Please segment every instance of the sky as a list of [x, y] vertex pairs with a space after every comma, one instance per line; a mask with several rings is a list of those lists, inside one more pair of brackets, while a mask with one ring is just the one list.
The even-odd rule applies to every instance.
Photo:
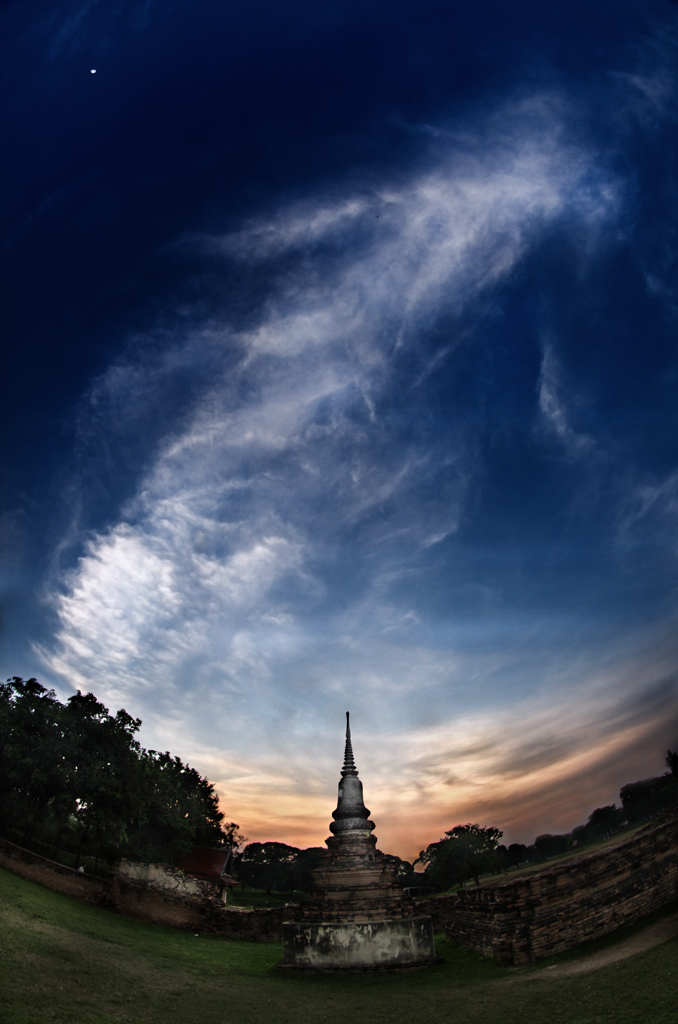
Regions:
[[552, 3], [518, 0], [317, 3], [208, 0], [3, 0], [0, 4], [2, 373], [0, 416], [0, 672], [39, 679], [65, 699], [78, 689], [142, 719], [142, 745], [176, 754], [214, 781], [225, 812], [250, 840], [319, 845], [326, 839], [343, 752], [344, 712], [350, 710], [355, 754], [381, 849], [410, 859], [459, 822], [502, 828], [505, 843], [572, 829], [596, 807], [616, 801], [620, 785], [663, 772], [666, 748], [678, 746], [678, 252], [678, 4], [646, 0]]

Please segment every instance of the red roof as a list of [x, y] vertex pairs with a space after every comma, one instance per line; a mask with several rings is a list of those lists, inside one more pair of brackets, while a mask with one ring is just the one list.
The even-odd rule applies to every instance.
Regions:
[[221, 882], [233, 882], [232, 878], [226, 873], [232, 858], [232, 852], [230, 848], [212, 849], [195, 847], [176, 865], [179, 869], [192, 876], [207, 880]]

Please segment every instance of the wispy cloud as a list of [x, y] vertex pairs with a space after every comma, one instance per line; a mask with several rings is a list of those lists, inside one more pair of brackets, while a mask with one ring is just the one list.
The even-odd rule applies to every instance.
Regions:
[[[380, 831], [392, 842], [401, 846], [426, 834], [428, 843], [440, 837], [445, 829], [471, 818], [502, 827], [509, 841], [530, 842], [538, 831], [564, 831], [585, 820], [596, 804], [618, 801], [619, 784], [647, 775], [647, 746], [656, 750], [654, 773], [662, 773], [665, 746], [678, 734], [678, 676], [675, 666], [675, 645], [653, 639], [656, 648], [596, 671], [573, 673], [567, 686], [554, 686], [555, 679], [544, 679], [542, 692], [509, 707], [460, 715], [440, 724], [389, 736], [387, 758], [369, 753], [367, 759], [374, 778], [369, 796], [380, 803], [385, 821]], [[399, 751], [398, 787], [394, 790], [392, 780], [394, 749]]]
[[[76, 566], [54, 583], [52, 599], [59, 623], [54, 645], [41, 653], [49, 669], [64, 680], [142, 715], [154, 745], [172, 742], [184, 756], [194, 749], [198, 764], [247, 764], [245, 772], [226, 770], [229, 800], [251, 818], [273, 813], [259, 782], [276, 775], [275, 757], [294, 762], [281, 792], [315, 792], [305, 776], [318, 752], [289, 753], [294, 744], [327, 734], [321, 720], [350, 694], [391, 726], [417, 720], [417, 703], [439, 704], [441, 724], [423, 742], [441, 761], [469, 763], [465, 752], [445, 740], [460, 724], [452, 703], [456, 692], [474, 690], [462, 681], [460, 657], [444, 628], [435, 640], [420, 613], [436, 551], [456, 530], [479, 458], [477, 438], [462, 414], [450, 416], [445, 432], [429, 429], [420, 404], [422, 383], [455, 358], [455, 341], [437, 336], [436, 326], [485, 305], [547, 228], [558, 220], [597, 224], [616, 210], [617, 189], [586, 150], [570, 141], [560, 112], [544, 99], [506, 113], [491, 142], [459, 144], [437, 158], [437, 166], [335, 199], [322, 195], [199, 244], [226, 262], [238, 261], [259, 273], [272, 260], [271, 283], [258, 318], [244, 330], [228, 320], [193, 327], [160, 360], [114, 366], [95, 383], [83, 432], [89, 444], [106, 444], [113, 431], [133, 433], [143, 410], [159, 408], [167, 424], [118, 522], [90, 537]], [[542, 415], [563, 444], [574, 450], [585, 445], [569, 424], [554, 355], [544, 355], [540, 397]], [[407, 801], [424, 788], [431, 807], [440, 799], [437, 768], [410, 747], [404, 776]], [[174, 420], [159, 396], [177, 366], [195, 374], [197, 399]], [[482, 720], [462, 722], [462, 729], [490, 743], [504, 719], [489, 712]], [[550, 742], [544, 716], [536, 733], [538, 746]], [[463, 663], [467, 679], [479, 671], [480, 661]], [[290, 814], [305, 816], [289, 794]], [[514, 755], [504, 747], [502, 765]]]
[[[502, 828], [505, 842], [531, 842], [537, 833], [566, 831], [585, 820], [594, 807], [617, 801], [620, 784], [663, 771], [663, 752], [678, 734], [678, 687], [674, 645], [646, 635], [646, 652], [593, 671], [573, 670], [567, 680], [544, 676], [540, 692], [520, 701], [460, 714], [448, 710], [437, 722], [418, 727], [392, 722], [385, 728], [386, 715], [357, 714], [352, 718], [357, 762], [382, 849], [395, 851], [411, 859], [453, 825], [471, 820]], [[216, 781], [231, 815], [246, 824], [250, 838], [285, 838], [300, 845], [322, 844], [334, 805], [342, 750], [342, 701], [350, 699], [352, 708], [373, 704], [381, 692], [390, 703], [400, 699], [395, 661], [381, 674], [369, 665], [363, 649], [357, 673], [343, 684], [328, 666], [328, 686], [340, 690], [331, 716], [295, 711], [265, 747], [229, 752], [190, 738], [185, 750]], [[432, 664], [429, 652], [419, 652], [423, 657], [413, 659], [405, 685], [418, 686], [419, 700], [425, 702], [427, 681], [437, 701], [439, 682], [461, 677], [471, 668], [462, 661]], [[167, 742], [177, 744], [182, 725], [165, 723]], [[648, 747], [655, 753], [648, 765]]]
[[618, 521], [617, 538], [622, 545], [645, 543], [646, 532], [650, 529], [655, 541], [662, 541], [663, 557], [678, 555], [678, 545], [676, 541], [676, 525], [678, 521], [678, 473], [672, 471], [663, 478], [637, 473], [627, 482], [623, 501], [620, 505]]
[[581, 456], [590, 452], [594, 444], [593, 440], [590, 436], [576, 431], [571, 424], [572, 411], [569, 407], [575, 400], [572, 389], [565, 385], [553, 342], [549, 341], [544, 345], [541, 369], [538, 385], [539, 408], [543, 427], [559, 441], [564, 451], [571, 456]]

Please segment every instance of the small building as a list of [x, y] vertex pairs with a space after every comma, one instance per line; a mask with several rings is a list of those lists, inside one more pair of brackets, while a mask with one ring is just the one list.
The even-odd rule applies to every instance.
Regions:
[[329, 830], [334, 834], [326, 840], [327, 850], [320, 865], [313, 872], [313, 887], [308, 901], [295, 908], [295, 919], [283, 923], [283, 955], [279, 968], [328, 971], [358, 971], [426, 966], [437, 961], [431, 916], [418, 914], [412, 900], [397, 881], [397, 868], [377, 849], [369, 810], [364, 806], [362, 785], [354, 762], [349, 719], [347, 711], [345, 755], [338, 792], [338, 802]]
[[220, 886], [220, 895], [224, 903], [227, 901], [228, 891], [239, 883], [229, 874], [233, 860], [233, 851], [230, 847], [212, 848], [193, 847], [176, 866], [186, 874], [196, 878], [214, 883]]

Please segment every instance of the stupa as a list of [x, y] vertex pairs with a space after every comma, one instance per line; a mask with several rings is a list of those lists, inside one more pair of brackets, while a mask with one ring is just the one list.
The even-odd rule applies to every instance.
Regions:
[[327, 849], [321, 864], [313, 873], [313, 886], [309, 900], [296, 908], [295, 919], [283, 924], [283, 956], [279, 967], [321, 971], [368, 970], [419, 967], [437, 961], [431, 918], [417, 913], [415, 906], [396, 879], [397, 869], [376, 847], [375, 826], [363, 801], [363, 790], [354, 761], [349, 716], [347, 711], [345, 755], [338, 792], [338, 802], [330, 828], [333, 835], [326, 840]]

